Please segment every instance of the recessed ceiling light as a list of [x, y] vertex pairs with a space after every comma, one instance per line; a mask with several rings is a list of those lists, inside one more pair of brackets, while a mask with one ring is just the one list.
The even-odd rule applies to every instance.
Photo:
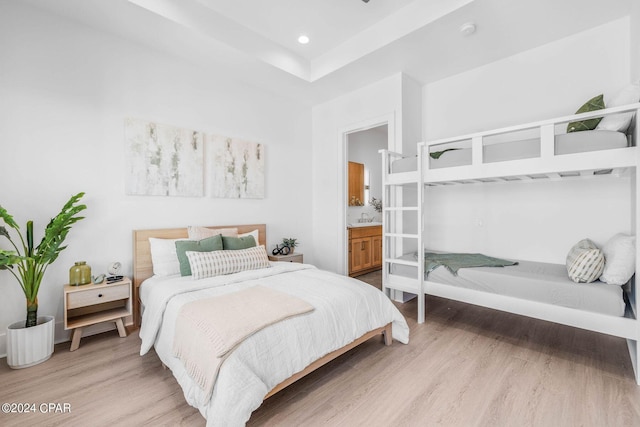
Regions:
[[304, 35], [300, 35], [298, 38], [298, 42], [301, 44], [308, 44], [310, 40], [308, 36]]

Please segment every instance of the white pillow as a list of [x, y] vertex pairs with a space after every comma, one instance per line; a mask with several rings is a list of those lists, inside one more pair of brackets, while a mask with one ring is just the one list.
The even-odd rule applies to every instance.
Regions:
[[619, 233], [614, 236], [606, 242], [602, 249], [606, 260], [604, 270], [600, 280], [608, 284], [623, 285], [627, 283], [635, 271], [635, 258], [636, 254], [635, 249], [635, 237]]
[[[606, 116], [600, 121], [595, 130], [608, 130], [622, 132], [626, 132], [626, 131], [630, 124], [634, 114], [632, 111], [628, 113], [622, 113]], [[619, 92], [610, 100], [606, 103], [606, 107], [614, 107], [637, 103], [640, 99], [640, 86], [636, 84], [630, 84]]]
[[199, 279], [221, 275], [235, 273], [247, 270], [252, 270], [271, 267], [264, 245], [238, 250], [228, 250], [205, 252], [185, 251], [189, 261], [193, 279]]
[[189, 239], [194, 240], [200, 240], [217, 235], [221, 235], [231, 237], [238, 237], [238, 232], [237, 228], [223, 228], [213, 229], [205, 227], [195, 226], [188, 226], [188, 233]]
[[236, 236], [239, 238], [251, 235], [252, 236], [254, 237], [256, 245], [259, 245], [259, 230], [257, 229], [250, 232], [239, 234]]
[[180, 266], [177, 255], [175, 241], [188, 240], [183, 238], [179, 239], [171, 239], [149, 238], [150, 248], [152, 261], [153, 275], [164, 276], [180, 274]]
[[567, 256], [566, 261], [566, 265], [569, 277], [575, 282], [580, 283], [589, 283], [598, 279], [601, 275], [604, 269], [605, 259], [601, 250], [589, 239], [583, 239], [573, 246]]

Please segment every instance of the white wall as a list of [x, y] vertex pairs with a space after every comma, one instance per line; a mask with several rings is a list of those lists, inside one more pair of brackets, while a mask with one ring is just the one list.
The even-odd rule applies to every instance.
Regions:
[[[629, 19], [625, 18], [428, 85], [424, 86], [425, 133], [428, 140], [570, 114], [588, 99], [600, 93], [611, 95], [630, 81], [629, 40], [630, 34]], [[630, 231], [629, 179], [605, 179], [519, 184], [500, 184], [452, 186], [429, 189], [427, 196], [427, 245], [432, 248], [455, 251], [480, 251], [493, 255], [547, 262], [564, 263], [567, 252], [574, 243], [586, 236], [601, 244], [614, 233]]]
[[630, 17], [631, 23], [631, 33], [630, 38], [631, 44], [630, 49], [631, 71], [631, 80], [636, 81], [640, 80], [640, 2], [634, 1], [631, 6], [632, 8]]
[[[73, 192], [86, 191], [87, 218], [74, 226], [67, 240], [68, 247], [46, 273], [39, 296], [40, 315], [55, 315], [58, 323], [58, 339], [64, 338], [59, 326], [62, 318], [62, 287], [68, 279], [68, 270], [75, 260], [86, 260], [95, 273], [104, 272], [111, 261], [120, 260], [127, 275], [132, 272], [132, 229], [223, 224], [266, 223], [269, 247], [284, 237], [298, 237], [306, 261], [313, 262], [311, 210], [311, 109], [234, 81], [221, 71], [203, 69], [171, 56], [48, 14], [16, 2], [0, 2], [0, 177], [0, 203], [22, 224], [33, 218], [38, 234]], [[131, 116], [218, 134], [240, 137], [265, 144], [266, 198], [259, 200], [126, 196], [124, 186], [124, 160], [123, 119]], [[25, 316], [24, 298], [18, 285], [8, 273], [0, 271], [0, 331]], [[0, 355], [5, 353], [4, 334], [0, 332]]]
[[373, 84], [325, 103], [312, 107], [312, 144], [313, 180], [312, 186], [313, 224], [313, 236], [316, 264], [320, 268], [341, 273], [346, 273], [346, 226], [345, 222], [346, 200], [346, 153], [343, 133], [360, 128], [364, 122], [390, 119], [391, 145], [402, 140], [402, 129], [399, 124], [402, 120], [401, 97], [402, 74], [397, 74]]
[[407, 156], [417, 154], [417, 143], [423, 141], [422, 123], [423, 121], [423, 107], [422, 88], [421, 84], [407, 75], [402, 75], [402, 107], [403, 111], [402, 132], [403, 137], [402, 146], [402, 153]]
[[402, 153], [407, 144], [415, 150], [415, 143], [421, 139], [421, 120], [420, 109], [422, 104], [420, 88], [415, 81], [399, 73], [373, 84], [319, 105], [314, 106], [312, 110], [313, 146], [312, 150], [313, 172], [313, 228], [316, 265], [321, 268], [345, 274], [347, 269], [346, 256], [346, 225], [345, 220], [346, 198], [346, 166], [345, 133], [351, 131], [385, 121], [389, 123], [388, 145], [390, 150]]
[[628, 18], [623, 18], [578, 34], [424, 86], [425, 138], [430, 140], [556, 117], [572, 113], [589, 98], [602, 93], [610, 96], [630, 81], [629, 72], [630, 27]]

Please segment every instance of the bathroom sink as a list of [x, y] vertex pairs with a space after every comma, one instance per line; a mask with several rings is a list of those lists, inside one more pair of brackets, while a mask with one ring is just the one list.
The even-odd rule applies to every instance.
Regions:
[[382, 222], [364, 222], [362, 223], [350, 223], [348, 224], [348, 228], [368, 227], [369, 226], [381, 226], [382, 224]]

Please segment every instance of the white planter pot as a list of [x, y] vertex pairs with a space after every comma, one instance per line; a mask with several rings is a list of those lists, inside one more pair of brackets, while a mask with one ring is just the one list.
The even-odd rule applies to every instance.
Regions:
[[9, 325], [7, 329], [7, 363], [11, 369], [19, 369], [29, 367], [43, 362], [50, 358], [54, 349], [55, 320], [53, 316], [43, 316], [38, 318], [36, 327], [24, 328], [25, 322], [24, 320]]

